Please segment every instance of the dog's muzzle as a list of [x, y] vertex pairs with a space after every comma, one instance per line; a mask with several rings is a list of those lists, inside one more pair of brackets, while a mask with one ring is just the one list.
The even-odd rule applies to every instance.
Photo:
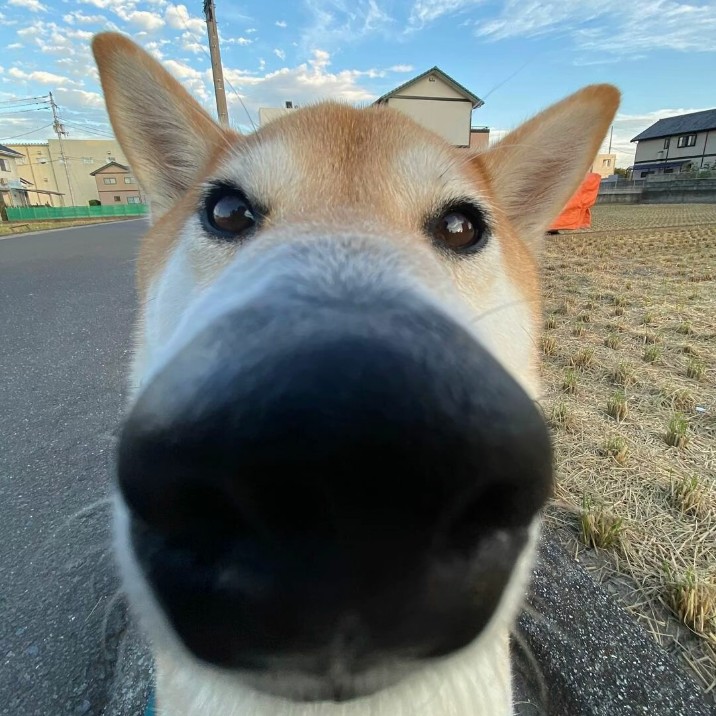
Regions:
[[263, 671], [282, 664], [297, 672], [322, 674], [339, 658], [350, 673], [363, 673], [384, 663], [442, 656], [464, 647], [480, 633], [495, 610], [515, 563], [528, 541], [528, 528], [552, 487], [551, 445], [543, 418], [527, 394], [473, 336], [437, 308], [407, 291], [374, 297], [368, 287], [358, 296], [356, 286], [331, 286], [330, 297], [277, 280], [242, 304], [218, 315], [170, 358], [141, 392], [124, 426], [119, 451], [119, 487], [130, 514], [130, 533], [135, 556], [155, 596], [182, 641], [197, 657], [220, 666]]

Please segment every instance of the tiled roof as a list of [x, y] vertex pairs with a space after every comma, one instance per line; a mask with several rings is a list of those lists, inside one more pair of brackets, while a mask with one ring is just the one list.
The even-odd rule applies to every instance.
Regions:
[[16, 157], [22, 157], [22, 154], [4, 145], [0, 144], [0, 154], [7, 156]]
[[93, 176], [107, 168], [107, 167], [114, 166], [118, 167], [125, 171], [129, 171], [129, 167], [125, 165], [119, 163], [115, 161], [111, 161], [92, 172], [90, 172], [90, 176]]
[[439, 67], [435, 66], [430, 69], [404, 83], [398, 87], [378, 98], [374, 103], [377, 104], [384, 102], [396, 95], [404, 89], [419, 80], [431, 74], [436, 75], [458, 92], [472, 101], [473, 109], [481, 106], [485, 103], [478, 97], [456, 81], [444, 72]]
[[661, 119], [638, 135], [631, 140], [631, 142], [690, 133], [695, 133], [712, 129], [716, 129], [716, 108], [707, 110]]

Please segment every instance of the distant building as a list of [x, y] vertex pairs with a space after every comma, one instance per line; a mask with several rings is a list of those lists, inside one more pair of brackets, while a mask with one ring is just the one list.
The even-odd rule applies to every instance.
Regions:
[[616, 154], [611, 154], [601, 153], [596, 155], [596, 156], [589, 171], [591, 173], [598, 173], [603, 179], [615, 173], [616, 163]]
[[284, 107], [280, 108], [259, 108], [259, 122], [260, 126], [264, 126], [271, 121], [287, 114], [296, 109], [291, 101], [286, 101]]
[[422, 125], [436, 133], [455, 146], [462, 147], [480, 146], [489, 143], [489, 130], [476, 129], [475, 135], [486, 135], [473, 137], [472, 126], [472, 112], [484, 104], [481, 99], [457, 82], [438, 67], [434, 67], [380, 97], [374, 104], [386, 104], [403, 112]]
[[490, 132], [489, 127], [471, 127], [470, 132], [470, 139], [469, 148], [474, 150], [485, 151], [489, 147]]
[[716, 108], [703, 111], [661, 119], [631, 140], [638, 143], [634, 164], [632, 170], [634, 179], [643, 178], [651, 174], [667, 174], [690, 170], [716, 168]]
[[[63, 144], [65, 157], [67, 162], [67, 172], [61, 158], [59, 140], [52, 139], [42, 142], [33, 142], [13, 143], [7, 146], [22, 155], [16, 162], [18, 172], [21, 178], [31, 183], [33, 187], [62, 195], [62, 205], [68, 206], [72, 204], [72, 197], [76, 206], [87, 206], [90, 199], [99, 199], [96, 181], [91, 173], [99, 167], [113, 161], [126, 165], [127, 160], [117, 141], [113, 139], [64, 139]], [[68, 172], [71, 180], [71, 193], [67, 180]]]
[[9, 147], [0, 144], [0, 205], [19, 207], [46, 205], [52, 206], [61, 205], [61, 195], [57, 192], [51, 190], [35, 187], [33, 183], [23, 178], [18, 170], [18, 163], [23, 161], [24, 155]]
[[137, 204], [144, 203], [140, 189], [128, 166], [112, 161], [90, 173], [96, 183], [96, 188], [99, 199], [103, 206], [122, 204]]

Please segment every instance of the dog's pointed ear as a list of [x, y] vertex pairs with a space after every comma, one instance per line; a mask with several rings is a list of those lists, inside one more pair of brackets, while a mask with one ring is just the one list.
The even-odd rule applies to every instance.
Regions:
[[91, 45], [99, 72], [107, 108], [115, 134], [140, 184], [151, 200], [153, 212], [163, 213], [189, 188], [226, 138], [225, 133], [178, 82], [145, 51], [121, 34], [108, 32], [96, 35]]
[[620, 93], [613, 85], [604, 84], [588, 86], [542, 112], [504, 137], [498, 144], [475, 157], [489, 181], [496, 201], [522, 237], [529, 243], [541, 237], [565, 206], [583, 180], [604, 138], [618, 108]]

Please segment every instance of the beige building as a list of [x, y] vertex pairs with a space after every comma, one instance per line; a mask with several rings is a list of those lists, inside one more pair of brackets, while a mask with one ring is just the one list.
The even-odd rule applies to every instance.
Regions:
[[112, 161], [90, 173], [95, 181], [96, 190], [100, 201], [103, 206], [122, 204], [137, 204], [144, 203], [141, 191], [128, 166]]
[[[64, 139], [62, 143], [67, 165], [62, 161], [59, 142], [56, 138], [43, 142], [10, 143], [8, 147], [21, 155], [16, 161], [17, 170], [20, 177], [37, 189], [57, 193], [63, 206], [87, 206], [91, 199], [99, 199], [96, 180], [92, 174], [96, 169], [114, 161], [126, 165], [127, 161], [116, 140], [110, 139]], [[68, 187], [68, 174], [70, 183]]]
[[472, 127], [470, 131], [470, 141], [469, 148], [474, 150], [483, 151], [487, 150], [489, 145], [490, 131], [488, 127]]
[[286, 101], [284, 107], [280, 108], [259, 108], [259, 125], [262, 126], [266, 125], [267, 123], [287, 114], [296, 109], [291, 101]]
[[24, 155], [9, 147], [0, 144], [0, 205], [16, 207], [39, 206], [60, 206], [62, 198], [59, 193], [50, 189], [39, 188], [23, 177], [18, 169], [18, 164], [24, 161]]
[[616, 154], [611, 154], [601, 153], [596, 155], [596, 156], [589, 171], [591, 172], [600, 174], [602, 178], [615, 174], [616, 164]]
[[460, 147], [469, 147], [489, 142], [489, 129], [486, 137], [472, 137], [472, 112], [484, 104], [482, 100], [457, 82], [437, 67], [433, 67], [378, 99], [374, 104], [384, 104], [402, 111], [419, 123], [441, 136], [453, 145]]

